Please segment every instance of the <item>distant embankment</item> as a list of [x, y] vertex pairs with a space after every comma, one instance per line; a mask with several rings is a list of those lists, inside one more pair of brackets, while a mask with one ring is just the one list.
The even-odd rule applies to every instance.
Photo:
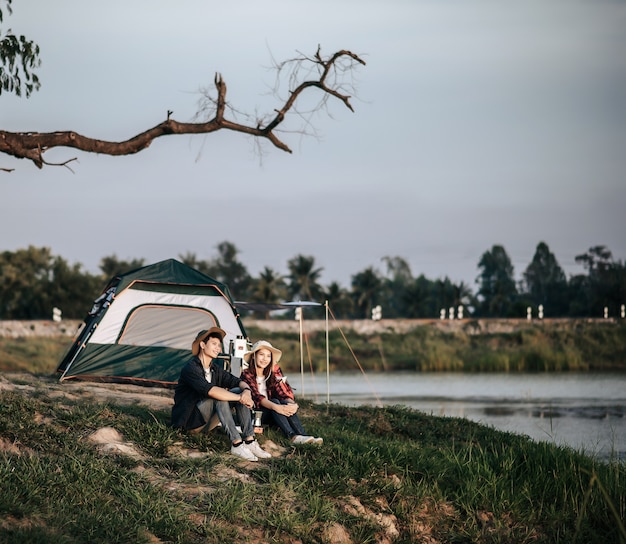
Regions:
[[[457, 320], [417, 319], [345, 320], [328, 321], [329, 330], [351, 331], [357, 334], [366, 336], [386, 333], [405, 334], [417, 328], [426, 327], [445, 333], [462, 333], [470, 335], [491, 334], [510, 334], [534, 325], [557, 330], [569, 329], [574, 326], [579, 327], [589, 324], [600, 325], [598, 324], [614, 325], [621, 321], [613, 318], [605, 319], [598, 318], [580, 319], [546, 319], [529, 321], [525, 319], [469, 319]], [[46, 337], [53, 336], [74, 336], [81, 324], [82, 320], [65, 320], [58, 322], [50, 320], [0, 320], [0, 337], [13, 338], [36, 336]], [[300, 325], [296, 320], [260, 320], [243, 318], [245, 328], [256, 328], [272, 333], [298, 333]], [[325, 320], [305, 320], [303, 322], [303, 331], [308, 332], [317, 332], [326, 330]]]
[[[315, 369], [325, 368], [328, 351], [332, 369], [343, 370], [355, 369], [355, 358], [364, 369], [373, 370], [454, 371], [478, 372], [591, 371], [626, 371], [626, 319], [549, 319], [528, 321], [524, 319], [409, 320], [405, 319], [361, 320], [341, 320], [328, 322], [328, 344], [325, 340], [326, 321], [304, 319], [301, 329], [306, 337], [307, 358]], [[46, 357], [58, 360], [59, 355], [50, 351], [65, 349], [66, 340], [75, 336], [83, 322], [76, 320], [61, 321], [44, 320], [40, 321], [0, 321], [0, 361], [9, 369], [11, 359], [22, 363], [32, 356], [24, 353], [21, 339], [30, 337], [49, 338], [50, 345], [37, 358], [42, 360]], [[289, 371], [301, 361], [300, 322], [293, 320], [257, 320], [246, 318], [242, 321], [252, 342], [266, 338], [283, 351], [282, 368]]]
[[9, 338], [32, 337], [32, 336], [41, 337], [64, 336], [73, 337], [82, 323], [82, 320], [66, 320], [58, 322], [50, 320], [0, 320], [0, 337]]
[[[505, 319], [491, 318], [479, 319], [469, 318], [452, 320], [430, 319], [382, 319], [377, 321], [364, 319], [360, 320], [343, 320], [329, 321], [328, 326], [329, 330], [340, 329], [344, 331], [352, 331], [357, 334], [367, 336], [385, 333], [406, 334], [418, 328], [425, 327], [445, 333], [461, 333], [470, 335], [491, 334], [509, 334], [533, 326], [539, 326], [555, 329], [568, 329], [574, 326], [580, 327], [586, 324], [615, 324], [620, 320], [612, 319], [599, 319], [595, 318], [575, 319], [570, 318], [533, 320], [521, 319]], [[243, 320], [245, 328], [257, 328], [276, 333], [299, 332], [299, 322], [295, 320], [256, 320], [247, 318]], [[304, 332], [316, 332], [325, 330], [326, 324], [325, 320], [303, 320], [303, 328]]]

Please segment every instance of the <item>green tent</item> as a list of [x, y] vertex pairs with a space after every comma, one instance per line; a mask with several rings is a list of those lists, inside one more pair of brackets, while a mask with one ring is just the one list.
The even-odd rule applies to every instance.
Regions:
[[176, 260], [169, 259], [116, 276], [111, 279], [95, 303], [58, 366], [61, 381], [73, 379], [79, 380], [129, 383], [151, 386], [174, 387], [181, 369], [191, 356], [191, 344], [199, 331], [216, 325], [226, 331], [224, 361], [229, 367], [239, 366], [247, 344], [246, 333], [227, 286]]

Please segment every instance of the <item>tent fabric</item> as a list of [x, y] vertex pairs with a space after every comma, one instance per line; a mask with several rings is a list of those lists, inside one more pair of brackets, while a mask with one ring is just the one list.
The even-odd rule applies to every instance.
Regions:
[[224, 342], [227, 357], [235, 352], [231, 346], [240, 345], [246, 334], [227, 286], [178, 261], [170, 259], [112, 278], [94, 304], [77, 335], [59, 364], [57, 371], [62, 373], [60, 381], [72, 379], [95, 381], [105, 381], [169, 387], [175, 385], [182, 367], [191, 355], [191, 344], [198, 331], [217, 325], [227, 332]]

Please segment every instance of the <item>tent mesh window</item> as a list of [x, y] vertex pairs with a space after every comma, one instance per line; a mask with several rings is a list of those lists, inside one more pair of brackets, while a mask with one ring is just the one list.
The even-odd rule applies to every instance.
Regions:
[[[197, 331], [218, 325], [214, 315], [207, 310], [199, 308], [145, 305], [137, 308], [129, 314], [127, 321], [121, 331], [119, 336], [118, 343], [124, 345], [165, 347], [184, 350], [189, 350], [190, 346], [189, 334], [194, 336]], [[155, 338], [160, 339], [155, 344]]]

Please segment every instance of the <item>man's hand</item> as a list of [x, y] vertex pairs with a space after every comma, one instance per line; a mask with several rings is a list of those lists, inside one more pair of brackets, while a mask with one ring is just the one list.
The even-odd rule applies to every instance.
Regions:
[[254, 402], [252, 398], [251, 391], [248, 389], [244, 389], [240, 396], [240, 403], [247, 407], [251, 409], [254, 407]]

